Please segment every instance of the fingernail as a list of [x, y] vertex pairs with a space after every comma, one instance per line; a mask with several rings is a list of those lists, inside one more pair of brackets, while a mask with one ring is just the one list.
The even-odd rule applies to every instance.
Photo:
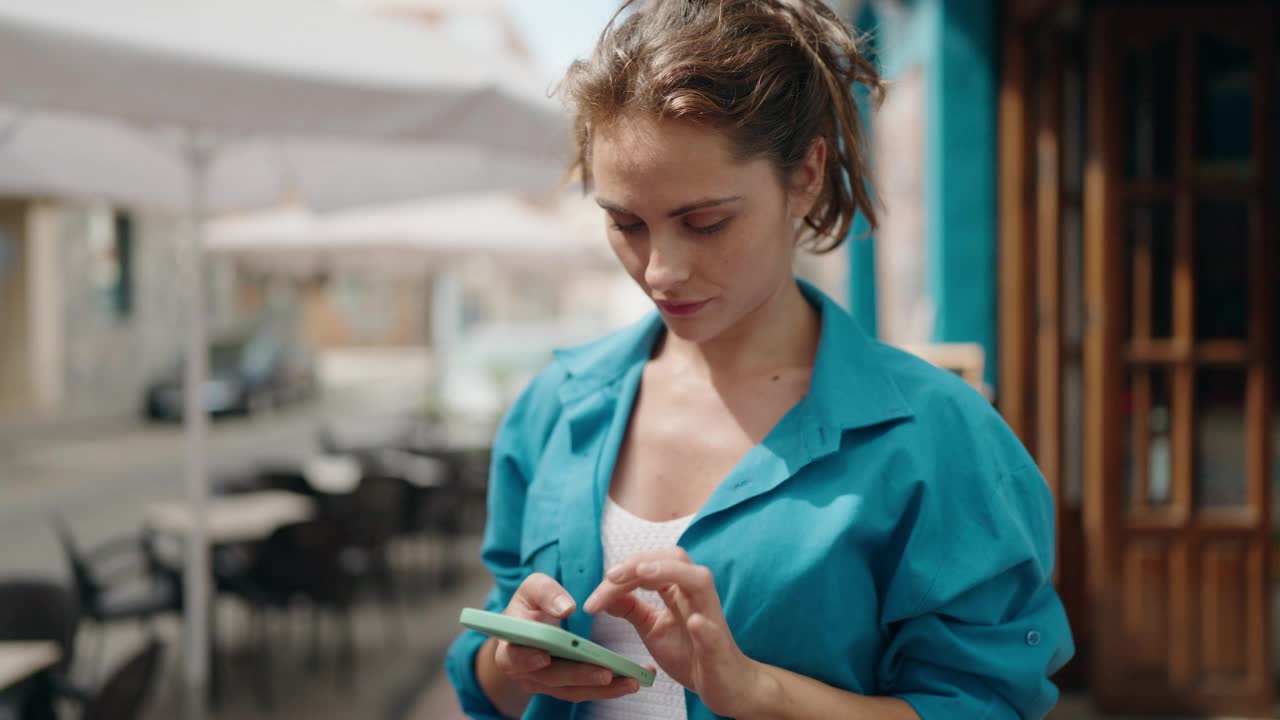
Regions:
[[554, 611], [559, 614], [564, 614], [570, 611], [573, 607], [573, 603], [571, 599], [565, 596], [560, 596], [554, 603]]
[[624, 566], [620, 565], [616, 565], [607, 572], [607, 578], [613, 581], [620, 581], [625, 577]]
[[527, 667], [533, 670], [540, 669], [550, 664], [550, 658], [545, 655], [536, 655], [527, 662]]
[[612, 673], [606, 671], [593, 674], [593, 681], [601, 685], [607, 685], [611, 683], [613, 678]]
[[649, 575], [655, 573], [657, 569], [657, 564], [652, 562], [643, 562], [637, 568], [638, 574], [645, 575]]

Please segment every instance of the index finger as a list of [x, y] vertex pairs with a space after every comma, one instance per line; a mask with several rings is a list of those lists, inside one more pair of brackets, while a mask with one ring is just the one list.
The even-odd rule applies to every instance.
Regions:
[[589, 597], [583, 607], [592, 614], [611, 605], [624, 595], [638, 589], [661, 591], [673, 585], [682, 589], [684, 595], [697, 607], [703, 607], [714, 598], [718, 598], [710, 570], [685, 558], [668, 556], [660, 559], [646, 559], [636, 563], [625, 563], [620, 573], [611, 572]]

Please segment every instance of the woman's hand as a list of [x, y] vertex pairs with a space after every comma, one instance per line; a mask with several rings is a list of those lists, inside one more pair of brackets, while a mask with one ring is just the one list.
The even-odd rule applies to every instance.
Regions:
[[[552, 658], [546, 651], [498, 640], [494, 654], [495, 665], [509, 679], [529, 694], [544, 694], [571, 702], [613, 699], [639, 691], [638, 681], [627, 678], [615, 678], [612, 672], [601, 667]], [[559, 621], [574, 612], [575, 604], [568, 592], [549, 576], [537, 573], [527, 577], [514, 594], [504, 613], [508, 616], [532, 620], [558, 626]]]
[[[605, 579], [583, 605], [588, 613], [605, 612], [627, 620], [633, 625], [657, 664], [678, 683], [698, 694], [701, 699], [715, 714], [734, 717], [744, 714], [753, 702], [751, 695], [758, 687], [762, 668], [739, 649], [726, 623], [712, 574], [708, 568], [694, 564], [683, 549], [677, 548], [635, 554], [608, 571]], [[632, 594], [635, 589], [656, 590], [666, 607], [653, 607]]]

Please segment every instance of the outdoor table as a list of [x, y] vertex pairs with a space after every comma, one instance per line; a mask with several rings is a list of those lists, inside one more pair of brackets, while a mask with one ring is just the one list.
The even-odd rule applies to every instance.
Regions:
[[[314, 501], [307, 496], [282, 490], [263, 490], [208, 498], [206, 536], [211, 550], [264, 541], [277, 529], [312, 519], [316, 512]], [[149, 504], [144, 511], [144, 522], [152, 531], [183, 539], [192, 533], [194, 520], [190, 507], [183, 501], [175, 500]], [[217, 663], [211, 661], [209, 693], [216, 705], [220, 700], [220, 674], [217, 670]], [[216, 625], [215, 617], [210, 615], [210, 626]], [[216, 651], [211, 643], [210, 649], [216, 656]]]
[[18, 720], [28, 693], [38, 686], [32, 682], [41, 675], [61, 661], [61, 652], [57, 643], [52, 641], [0, 641], [0, 720]]
[[0, 641], [0, 690], [8, 689], [36, 674], [56, 665], [61, 659], [61, 653], [56, 642], [50, 641]]
[[[207, 538], [211, 545], [228, 545], [263, 541], [279, 528], [311, 519], [316, 514], [313, 500], [300, 494], [277, 490], [265, 490], [210, 498], [207, 507]], [[145, 511], [145, 523], [153, 531], [176, 536], [186, 536], [192, 531], [194, 520], [189, 507], [183, 501], [168, 501], [150, 504]]]

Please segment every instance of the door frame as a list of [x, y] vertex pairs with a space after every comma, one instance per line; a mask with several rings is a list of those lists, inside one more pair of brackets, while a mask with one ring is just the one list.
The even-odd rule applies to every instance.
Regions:
[[[1092, 661], [1092, 622], [1086, 574], [1088, 551], [1084, 537], [1081, 489], [1072, 490], [1067, 475], [1063, 380], [1068, 361], [1082, 368], [1081, 342], [1068, 343], [1066, 279], [1058, 259], [1064, 247], [1063, 218], [1067, 207], [1078, 215], [1083, 236], [1082, 179], [1069, 184], [1066, 179], [1068, 143], [1064, 134], [1067, 72], [1082, 80], [1084, 61], [1080, 33], [1058, 24], [1053, 11], [1072, 12], [1072, 2], [1043, 3], [1037, 12], [1028, 12], [1026, 3], [1007, 3], [1003, 20], [999, 101], [999, 323], [998, 406], [1006, 421], [1034, 456], [1055, 498], [1056, 559], [1054, 579], [1072, 627], [1077, 655], [1053, 680], [1066, 691], [1086, 688]], [[1077, 153], [1083, 148], [1083, 126], [1074, 131]], [[1071, 468], [1083, 475], [1082, 462]]]

